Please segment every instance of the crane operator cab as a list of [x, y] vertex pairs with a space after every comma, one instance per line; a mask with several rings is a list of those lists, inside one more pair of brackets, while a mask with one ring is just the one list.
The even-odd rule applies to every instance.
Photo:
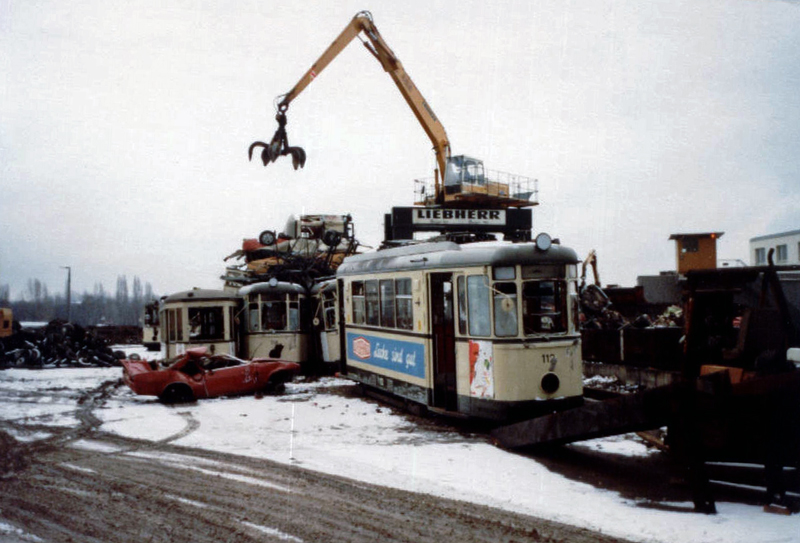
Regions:
[[524, 207], [537, 205], [537, 181], [530, 178], [486, 169], [482, 160], [477, 159], [464, 155], [459, 155], [448, 158], [444, 178], [444, 193], [443, 204], [449, 206], [458, 206], [471, 205], [501, 207]]
[[445, 194], [454, 194], [462, 192], [472, 192], [473, 188], [479, 189], [486, 186], [486, 179], [483, 161], [462, 155], [449, 158], [444, 178]]

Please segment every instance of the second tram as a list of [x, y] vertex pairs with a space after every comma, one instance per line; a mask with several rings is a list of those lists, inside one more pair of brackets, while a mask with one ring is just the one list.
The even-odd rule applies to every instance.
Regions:
[[273, 280], [267, 282], [257, 283], [239, 289], [239, 295], [244, 301], [246, 313], [245, 346], [243, 353], [245, 358], [278, 358], [303, 364], [309, 361], [311, 355], [309, 329], [308, 300], [305, 288], [297, 284]]

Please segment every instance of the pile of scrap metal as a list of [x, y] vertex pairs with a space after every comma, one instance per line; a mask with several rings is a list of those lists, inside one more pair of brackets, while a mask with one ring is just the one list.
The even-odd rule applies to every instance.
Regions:
[[59, 320], [55, 320], [42, 327], [21, 327], [13, 334], [0, 340], [0, 368], [23, 367], [36, 368], [73, 367], [107, 367], [120, 365], [118, 361], [126, 355], [121, 351], [112, 351], [105, 339], [99, 337], [91, 331], [78, 325]]
[[[601, 286], [597, 264], [597, 255], [593, 249], [583, 262], [578, 290], [581, 309], [581, 328], [588, 330], [618, 330], [630, 326], [637, 328], [683, 326], [683, 313], [681, 308], [675, 305], [667, 307], [646, 303], [643, 298], [640, 287], [633, 289], [621, 289], [617, 287], [606, 291]], [[587, 284], [586, 280], [587, 268], [592, 268], [594, 282]], [[624, 310], [621, 306], [625, 306], [629, 311]], [[613, 297], [608, 294], [613, 293]]]
[[242, 264], [227, 267], [223, 278], [226, 288], [236, 289], [249, 284], [266, 281], [273, 278], [310, 287], [319, 278], [332, 276], [344, 258], [357, 252], [359, 244], [354, 235], [354, 225], [350, 215], [302, 215], [298, 218], [290, 216], [283, 231], [277, 234], [271, 230], [264, 230], [257, 239], [244, 239], [241, 249], [226, 257], [225, 261], [233, 259], [243, 260]]
[[696, 510], [708, 513], [716, 510], [709, 475], [710, 463], [746, 463], [764, 466], [760, 484], [766, 491], [765, 510], [787, 512], [800, 511], [800, 502], [796, 498], [800, 483], [792, 478], [800, 468], [800, 354], [800, 266], [771, 266], [687, 271], [684, 287], [684, 357], [680, 379], [671, 384], [598, 402], [586, 402], [581, 407], [500, 428], [493, 432], [495, 439], [504, 447], [515, 448], [568, 443], [599, 437], [668, 427], [667, 447], [686, 469]]

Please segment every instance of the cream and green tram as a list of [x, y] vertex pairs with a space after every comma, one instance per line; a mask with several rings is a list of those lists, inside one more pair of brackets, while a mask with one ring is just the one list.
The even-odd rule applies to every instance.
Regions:
[[330, 373], [339, 368], [342, 358], [340, 326], [340, 309], [338, 284], [336, 279], [330, 279], [315, 283], [311, 290], [313, 315], [312, 322], [312, 328], [315, 338], [315, 347], [317, 356], [326, 372]]
[[302, 364], [310, 360], [311, 348], [309, 331], [308, 300], [305, 288], [297, 284], [272, 279], [268, 282], [251, 284], [240, 289], [238, 294], [243, 298], [245, 311], [245, 321], [243, 358], [277, 358]]
[[206, 346], [213, 353], [238, 354], [239, 332], [237, 317], [241, 305], [240, 296], [222, 290], [204, 289], [195, 289], [176, 293], [162, 299], [159, 308], [159, 318], [161, 329], [162, 354], [168, 359], [183, 353], [189, 348]]
[[343, 294], [344, 374], [363, 385], [424, 406], [433, 411], [499, 422], [519, 420], [573, 405], [582, 401], [582, 361], [577, 316], [577, 256], [573, 250], [550, 242], [546, 235], [540, 235], [536, 243], [510, 243], [502, 242], [459, 244], [448, 242], [422, 243], [348, 257], [336, 271]]

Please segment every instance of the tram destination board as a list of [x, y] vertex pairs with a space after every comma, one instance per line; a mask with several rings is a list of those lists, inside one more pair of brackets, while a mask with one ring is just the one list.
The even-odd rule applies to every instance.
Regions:
[[488, 209], [416, 207], [392, 207], [392, 213], [386, 215], [386, 228], [385, 236], [387, 240], [412, 239], [414, 232], [466, 232], [499, 233], [511, 236], [524, 232], [529, 233], [532, 227], [532, 213], [530, 209], [507, 208], [503, 209]]

